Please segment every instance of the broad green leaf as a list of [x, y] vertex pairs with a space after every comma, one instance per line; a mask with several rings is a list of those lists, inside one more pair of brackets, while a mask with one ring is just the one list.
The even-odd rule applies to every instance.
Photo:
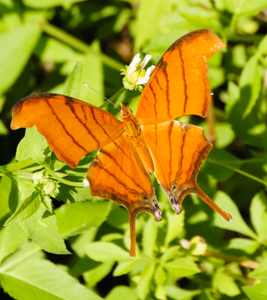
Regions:
[[260, 192], [253, 197], [250, 208], [251, 221], [254, 228], [258, 234], [258, 235], [262, 237], [266, 236], [266, 233], [265, 235], [262, 228], [262, 224], [265, 220], [266, 223], [266, 219], [264, 219], [265, 213], [267, 210], [267, 199], [264, 193], [265, 192]]
[[196, 263], [189, 258], [180, 258], [164, 263], [164, 267], [170, 275], [181, 278], [181, 277], [185, 277], [193, 275], [200, 272], [200, 271]]
[[105, 300], [138, 300], [138, 297], [135, 290], [129, 287], [125, 286], [116, 286], [116, 287], [112, 289], [110, 293], [106, 296]]
[[219, 268], [216, 272], [212, 280], [212, 283], [213, 287], [221, 293], [232, 297], [235, 296], [239, 295], [241, 292], [238, 287], [233, 278], [224, 272], [224, 268]]
[[16, 222], [24, 220], [28, 218], [36, 212], [40, 206], [41, 202], [40, 196], [38, 192], [33, 192], [32, 195], [27, 198], [23, 200], [17, 208], [13, 215], [6, 221], [5, 225], [6, 225], [12, 222]]
[[83, 277], [85, 281], [89, 287], [93, 287], [100, 281], [108, 275], [112, 269], [114, 262], [107, 262], [102, 264], [101, 264], [94, 268], [88, 271], [83, 274]]
[[81, 63], [78, 61], [74, 67], [71, 73], [68, 77], [66, 81], [65, 86], [63, 93], [64, 95], [69, 96], [76, 98], [78, 98], [80, 90], [81, 83], [82, 67]]
[[44, 159], [43, 160], [42, 153], [42, 149], [43, 151], [46, 147], [43, 145], [47, 145], [45, 138], [40, 134], [35, 126], [34, 127], [28, 128], [26, 129], [25, 136], [25, 144], [26, 150], [29, 154], [32, 159], [36, 162], [40, 164], [42, 164]]
[[22, 71], [30, 56], [39, 38], [41, 31], [41, 29], [38, 23], [29, 24], [23, 25], [15, 29], [0, 34], [0, 45], [5, 45], [0, 48], [0, 80], [1, 84], [0, 89], [0, 94], [7, 90], [15, 81], [19, 75]]
[[5, 292], [12, 296], [13, 298], [23, 300], [33, 299], [52, 300], [58, 300], [62, 299], [69, 300], [75, 300], [79, 299], [88, 300], [101, 300], [102, 298], [96, 295], [91, 291], [83, 286], [75, 279], [69, 275], [66, 271], [50, 262], [42, 259], [34, 258], [36, 259], [29, 259], [15, 267], [2, 273], [1, 276], [1, 284]]
[[153, 258], [153, 254], [156, 242], [157, 236], [157, 228], [156, 223], [153, 217], [151, 216], [146, 223], [144, 229], [142, 241], [143, 248], [143, 252], [148, 256]]
[[267, 278], [267, 259], [264, 259], [256, 269], [252, 271], [249, 275], [249, 277], [253, 278], [257, 278], [262, 280], [266, 280]]
[[169, 248], [168, 247], [169, 243], [176, 238], [177, 238], [180, 236], [184, 226], [184, 218], [185, 216], [184, 211], [178, 216], [172, 212], [168, 211], [167, 211], [166, 215], [168, 220], [167, 233], [165, 239], [165, 247]]
[[[250, 113], [256, 102], [259, 96], [261, 84], [261, 80], [259, 72], [258, 59], [256, 56], [254, 56], [250, 58], [242, 72], [240, 80], [241, 95], [243, 95], [242, 100], [247, 105], [245, 110], [243, 114], [243, 118], [244, 120], [249, 113]], [[251, 74], [255, 74], [252, 77]]]
[[148, 0], [144, 0], [140, 3], [140, 7], [137, 13], [137, 17], [134, 30], [135, 39], [134, 48], [134, 53], [138, 52], [145, 42], [152, 36], [156, 29], [158, 21], [162, 13], [168, 6], [169, 0], [164, 1], [158, 0], [152, 1]]
[[113, 273], [114, 276], [119, 276], [124, 275], [129, 273], [129, 272], [138, 261], [137, 259], [133, 260], [125, 261], [118, 262], [118, 264], [115, 269]]
[[140, 299], [142, 300], [146, 299], [147, 296], [150, 290], [151, 283], [153, 276], [155, 268], [155, 265], [156, 264], [152, 263], [147, 265], [146, 266], [144, 270], [141, 275], [137, 288], [137, 293]]
[[0, 232], [0, 266], [2, 261], [6, 256], [7, 256], [11, 254], [20, 246], [25, 242], [29, 239], [28, 238], [19, 225], [15, 223], [14, 223], [2, 228]]
[[48, 252], [56, 254], [71, 254], [66, 248], [65, 244], [58, 231], [57, 226], [56, 219], [55, 215], [51, 215], [44, 207], [45, 206], [41, 205], [36, 213], [30, 217], [25, 220], [19, 222], [19, 224], [27, 235], [31, 239], [40, 246], [42, 247], [42, 249]]
[[200, 294], [200, 291], [198, 290], [187, 290], [179, 288], [179, 287], [168, 285], [169, 286], [165, 286], [165, 288], [167, 296], [168, 296], [174, 299], [181, 300], [189, 300], [193, 298], [196, 295]]
[[109, 212], [111, 205], [111, 201], [101, 201], [95, 202], [87, 201], [85, 202], [81, 202], [63, 205], [55, 211], [56, 215], [59, 233], [65, 236], [75, 235], [91, 228], [92, 227], [99, 227], [105, 220]]
[[27, 141], [25, 141], [25, 138], [22, 138], [17, 147], [16, 155], [16, 159], [17, 161], [21, 161], [31, 158], [30, 153], [28, 151], [27, 145]]
[[252, 286], [243, 286], [242, 289], [249, 298], [251, 300], [266, 300], [267, 296], [267, 281], [264, 281], [256, 285]]
[[94, 260], [102, 262], [117, 261], [129, 260], [133, 260], [134, 259], [129, 256], [129, 253], [113, 243], [107, 242], [98, 241], [98, 242], [89, 243], [85, 248], [85, 252], [88, 256]]
[[222, 209], [227, 212], [231, 214], [232, 218], [232, 222], [228, 222], [221, 217], [218, 213], [215, 213], [214, 225], [224, 229], [226, 229], [244, 234], [254, 239], [257, 239], [257, 235], [250, 229], [243, 219], [238, 209], [238, 208], [232, 200], [228, 195], [221, 191], [220, 191], [218, 192], [217, 192], [214, 198], [214, 202]]

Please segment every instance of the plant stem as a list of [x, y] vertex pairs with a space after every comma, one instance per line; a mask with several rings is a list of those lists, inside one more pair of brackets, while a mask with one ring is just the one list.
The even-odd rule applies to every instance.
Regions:
[[221, 162], [211, 159], [207, 158], [207, 161], [211, 162], [211, 163], [219, 165], [234, 171], [238, 173], [251, 179], [261, 183], [266, 186], [267, 186], [267, 182], [251, 174], [236, 168], [229, 165], [225, 164], [225, 162]]
[[109, 57], [101, 53], [96, 52], [89, 46], [85, 43], [75, 37], [56, 27], [46, 22], [41, 22], [40, 25], [41, 29], [48, 34], [53, 37], [61, 41], [82, 52], [95, 55], [99, 57], [102, 61], [105, 64], [113, 68], [118, 70], [123, 69], [124, 65]]

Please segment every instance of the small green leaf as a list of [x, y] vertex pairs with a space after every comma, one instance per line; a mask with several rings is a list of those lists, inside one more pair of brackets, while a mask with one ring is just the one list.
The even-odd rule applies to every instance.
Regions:
[[85, 202], [80, 202], [68, 204], [63, 205], [55, 211], [57, 219], [58, 227], [60, 234], [67, 236], [75, 235], [91, 228], [92, 227], [99, 227], [105, 220], [110, 210], [111, 205], [111, 201], [101, 201], [95, 202], [87, 201]]
[[224, 268], [219, 268], [216, 272], [212, 280], [213, 287], [219, 291], [221, 293], [232, 297], [235, 296], [239, 295], [241, 293], [236, 283], [235, 283], [233, 278], [224, 272]]
[[257, 239], [257, 235], [250, 229], [243, 219], [236, 205], [228, 195], [220, 191], [218, 192], [217, 192], [214, 198], [214, 202], [222, 209], [231, 214], [232, 218], [233, 218], [231, 222], [228, 222], [221, 217], [218, 213], [215, 213], [214, 225], [219, 227], [222, 228], [241, 233], [250, 237], [254, 239]]
[[78, 98], [80, 90], [81, 82], [82, 68], [82, 64], [78, 61], [74, 67], [71, 73], [68, 77], [66, 81], [65, 86], [63, 93], [64, 95], [74, 97], [74, 98]]
[[40, 134], [35, 126], [34, 127], [28, 128], [26, 129], [25, 136], [25, 140], [24, 144], [26, 148], [26, 150], [29, 154], [32, 159], [36, 162], [40, 164], [43, 164], [42, 150], [44, 150], [44, 144], [48, 145], [47, 144], [45, 138]]
[[75, 300], [79, 299], [88, 300], [101, 300], [102, 298], [96, 295], [91, 291], [82, 285], [74, 278], [69, 275], [61, 266], [57, 266], [46, 260], [35, 258], [24, 261], [10, 270], [4, 271], [1, 275], [1, 285], [5, 291], [15, 299], [19, 299], [23, 300], [30, 299], [57, 300], [61, 299], [70, 300]]
[[253, 197], [250, 208], [251, 221], [253, 226], [260, 237], [264, 237], [267, 235], [266, 234], [262, 227], [262, 226], [265, 220], [266, 223], [265, 214], [267, 210], [267, 200], [265, 195], [264, 192], [260, 192]]
[[189, 300], [193, 298], [196, 295], [200, 294], [200, 291], [198, 290], [187, 290], [179, 288], [175, 286], [167, 285], [169, 286], [165, 286], [166, 294], [170, 297], [174, 299], [185, 300]]
[[83, 277], [89, 287], [93, 287], [94, 286], [100, 281], [108, 275], [112, 269], [114, 262], [108, 262], [95, 266], [97, 267], [91, 269], [83, 274]]
[[146, 297], [148, 294], [150, 290], [150, 287], [154, 272], [155, 268], [155, 264], [153, 263], [147, 265], [141, 275], [140, 280], [137, 287], [137, 293], [140, 299], [142, 300], [146, 299]]
[[[247, 103], [246, 109], [245, 110], [243, 114], [243, 119], [245, 119], [251, 111], [255, 104], [259, 96], [261, 85], [261, 79], [259, 70], [258, 59], [256, 56], [252, 56], [246, 64], [245, 67], [242, 72], [239, 85], [240, 85], [241, 90], [241, 94], [243, 103]], [[255, 74], [252, 77], [251, 74]]]
[[258, 242], [254, 240], [242, 238], [235, 238], [231, 239], [226, 248], [227, 249], [237, 249], [246, 253], [250, 254], [254, 254], [257, 249], [261, 246], [261, 243]]
[[267, 259], [264, 259], [256, 269], [252, 271], [249, 275], [249, 277], [253, 278], [257, 278], [262, 280], [266, 280], [267, 278]]
[[103, 242], [99, 241], [97, 242], [89, 243], [85, 248], [85, 252], [88, 256], [94, 260], [102, 262], [117, 261], [129, 260], [133, 260], [133, 258], [130, 258], [129, 253], [118, 246], [112, 243], [108, 242]]
[[131, 288], [126, 286], [115, 286], [117, 287], [113, 288], [111, 292], [106, 296], [105, 300], [138, 300], [138, 297], [134, 289]]
[[189, 276], [200, 272], [200, 271], [197, 265], [189, 258], [179, 258], [168, 262], [163, 265], [165, 268], [172, 276], [179, 277], [179, 278]]
[[152, 257], [153, 257], [153, 254], [157, 236], [157, 228], [156, 223], [152, 215], [146, 223], [144, 229], [142, 241], [143, 247], [143, 251], [147, 256]]
[[21, 202], [19, 206], [11, 217], [6, 221], [5, 225], [6, 225], [12, 222], [16, 222], [24, 220], [28, 218], [36, 212], [40, 206], [41, 201], [40, 196], [38, 192], [33, 192], [32, 194]]
[[178, 216], [172, 212], [168, 211], [167, 211], [166, 215], [167, 215], [168, 224], [167, 229], [167, 233], [165, 239], [165, 247], [168, 248], [170, 242], [176, 238], [177, 238], [180, 236], [184, 226], [184, 218], [185, 216], [184, 211]]
[[164, 266], [158, 265], [156, 269], [154, 277], [155, 281], [156, 284], [162, 286], [165, 284], [166, 278], [167, 278], [166, 273], [163, 267]]
[[113, 273], [114, 276], [119, 276], [124, 275], [129, 273], [129, 272], [138, 261], [138, 259], [134, 259], [136, 260], [132, 260], [119, 262]]
[[22, 71], [30, 56], [40, 36], [41, 29], [37, 22], [34, 23], [23, 25], [15, 29], [0, 34], [0, 45], [5, 45], [0, 48], [0, 80], [1, 84], [0, 89], [0, 94], [7, 90], [15, 81], [19, 75]]

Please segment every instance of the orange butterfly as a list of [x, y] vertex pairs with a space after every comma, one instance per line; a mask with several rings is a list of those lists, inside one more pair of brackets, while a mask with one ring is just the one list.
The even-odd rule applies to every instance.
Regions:
[[138, 213], [144, 211], [152, 214], [157, 221], [161, 220], [161, 213], [150, 178], [148, 173], [153, 172], [166, 194], [173, 209], [178, 215], [182, 210], [182, 202], [185, 196], [190, 193], [195, 193], [227, 220], [231, 220], [231, 216], [220, 209], [212, 201], [197, 185], [196, 179], [201, 165], [213, 146], [207, 139], [203, 130], [199, 127], [172, 120], [180, 116], [192, 114], [206, 117], [210, 99], [209, 82], [206, 75], [207, 67], [206, 59], [225, 46], [213, 31], [205, 29], [191, 32], [179, 39], [167, 50], [158, 63], [139, 100], [136, 116], [134, 117], [131, 110], [121, 104], [121, 111], [122, 123], [109, 113], [95, 106], [67, 96], [47, 93], [32, 95], [21, 100], [14, 105], [11, 129], [17, 129], [23, 127], [30, 127], [36, 125], [40, 133], [45, 136], [51, 149], [55, 152], [58, 158], [74, 168], [78, 165], [80, 159], [90, 151], [101, 148], [89, 169], [87, 175], [92, 195], [112, 200], [128, 209], [131, 233], [131, 246], [130, 255], [135, 257], [135, 219]]

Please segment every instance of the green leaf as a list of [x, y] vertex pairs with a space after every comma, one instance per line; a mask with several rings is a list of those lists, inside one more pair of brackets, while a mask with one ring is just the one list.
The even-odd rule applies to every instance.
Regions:
[[43, 164], [44, 158], [43, 160], [42, 154], [42, 150], [44, 150], [47, 146], [47, 144], [45, 138], [40, 134], [35, 126], [34, 127], [28, 128], [26, 129], [25, 134], [25, 140], [24, 144], [27, 152], [28, 152], [30, 157], [36, 162], [40, 164]]
[[176, 238], [177, 238], [180, 236], [184, 226], [184, 218], [185, 216], [184, 211], [178, 216], [172, 212], [168, 211], [167, 211], [166, 215], [168, 220], [167, 233], [165, 239], [165, 247], [168, 248], [170, 242]]
[[138, 259], [136, 259], [134, 260], [124, 261], [118, 262], [118, 264], [115, 269], [113, 273], [114, 276], [119, 276], [124, 275], [129, 273], [129, 272], [138, 261]]
[[140, 299], [143, 300], [145, 299], [148, 294], [150, 290], [150, 287], [154, 272], [155, 268], [155, 264], [153, 263], [146, 265], [145, 269], [144, 270], [141, 275], [137, 288], [137, 293]]
[[254, 228], [260, 237], [266, 237], [266, 232], [262, 227], [262, 226], [266, 220], [267, 200], [266, 196], [265, 196], [264, 192], [260, 192], [253, 197], [250, 208], [251, 221]]
[[48, 0], [44, 1], [40, 0], [23, 0], [24, 4], [27, 6], [39, 9], [49, 8], [57, 6], [61, 6], [60, 5], [67, 9], [70, 9], [73, 4], [79, 2], [86, 1], [84, 0]]
[[28, 239], [27, 235], [26, 235], [18, 224], [14, 223], [7, 226], [3, 228], [0, 232], [0, 266], [2, 261], [6, 256], [7, 256], [14, 252], [21, 245], [28, 240]]
[[164, 268], [167, 270], [170, 275], [181, 278], [181, 277], [185, 277], [193, 275], [200, 272], [199, 268], [198, 267], [195, 262], [191, 260], [193, 259], [187, 258], [179, 258], [174, 260], [163, 264]]
[[108, 242], [103, 242], [99, 241], [97, 242], [89, 243], [85, 248], [85, 252], [88, 256], [94, 260], [102, 262], [116, 261], [131, 260], [135, 260], [129, 256], [129, 253], [118, 246], [112, 243]]
[[239, 2], [240, 7], [238, 7], [238, 15], [255, 15], [260, 12], [264, 9], [266, 8], [267, 4], [266, 5], [266, 0], [258, 0], [254, 2], [250, 0], [243, 0]]
[[5, 220], [10, 213], [9, 204], [9, 197], [11, 193], [12, 188], [13, 187], [16, 192], [18, 191], [12, 186], [12, 183], [12, 182], [10, 178], [6, 176], [5, 176], [1, 178], [0, 183], [0, 222], [1, 226]]
[[151, 216], [146, 223], [144, 229], [142, 241], [143, 247], [143, 251], [147, 256], [152, 257], [153, 257], [154, 248], [156, 243], [157, 235], [157, 228], [156, 223], [153, 217]]
[[223, 192], [219, 191], [220, 192], [217, 192], [214, 198], [214, 202], [222, 209], [226, 211], [231, 214], [232, 218], [232, 222], [228, 222], [221, 217], [218, 213], [215, 213], [214, 225], [224, 229], [226, 229], [244, 234], [254, 239], [257, 239], [257, 235], [250, 229], [243, 219], [236, 205], [228, 195]]
[[263, 280], [267, 279], [267, 259], [264, 259], [256, 269], [252, 271], [249, 275], [249, 277], [253, 278], [257, 278]]
[[114, 262], [108, 262], [99, 265], [96, 267], [88, 271], [83, 274], [83, 277], [89, 287], [93, 287], [100, 281], [108, 275], [112, 269]]
[[40, 206], [41, 202], [40, 196], [38, 192], [33, 192], [32, 195], [22, 201], [19, 206], [11, 217], [6, 221], [5, 225], [6, 225], [12, 222], [16, 222], [24, 220], [28, 218], [36, 212]]
[[2, 273], [1, 276], [1, 284], [5, 292], [6, 292], [15, 299], [26, 300], [31, 299], [54, 300], [58, 300], [62, 299], [69, 300], [75, 300], [79, 299], [88, 300], [101, 300], [102, 298], [96, 295], [91, 291], [83, 286], [75, 279], [69, 275], [66, 271], [50, 262], [42, 259], [34, 258], [36, 259], [29, 259], [15, 267]]
[[94, 202], [88, 201], [86, 202], [81, 202], [69, 204], [65, 204], [63, 205], [55, 211], [57, 219], [59, 233], [65, 236], [75, 235], [91, 228], [92, 227], [99, 227], [105, 220], [110, 210], [111, 205], [111, 201], [102, 201]]
[[265, 36], [260, 42], [257, 49], [257, 54], [260, 55], [266, 55], [267, 53], [267, 35], [265, 35]]
[[81, 82], [82, 68], [82, 64], [78, 61], [74, 67], [71, 73], [68, 77], [66, 81], [65, 86], [63, 93], [64, 95], [74, 97], [74, 98], [78, 98], [80, 90]]
[[215, 289], [216, 289], [221, 293], [232, 297], [235, 296], [239, 295], [241, 293], [236, 283], [235, 283], [233, 278], [224, 272], [224, 268], [219, 268], [216, 272], [212, 280], [212, 284]]
[[196, 290], [187, 290], [179, 288], [175, 286], [167, 285], [169, 286], [165, 286], [165, 288], [167, 296], [168, 296], [174, 299], [185, 300], [189, 300], [193, 298], [196, 295], [200, 294], [200, 291]]
[[113, 288], [111, 292], [106, 296], [105, 300], [138, 300], [138, 297], [134, 289], [131, 288], [126, 286], [115, 286], [117, 287]]
[[[246, 64], [245, 67], [242, 72], [239, 85], [240, 85], [241, 91], [242, 101], [247, 105], [245, 110], [243, 114], [243, 119], [245, 119], [251, 111], [255, 104], [259, 96], [261, 85], [261, 81], [258, 62], [258, 58], [256, 56], [252, 56]], [[251, 74], [255, 74], [252, 77]]]
[[261, 246], [261, 243], [258, 242], [254, 240], [242, 238], [234, 238], [232, 239], [231, 239], [226, 248], [227, 249], [237, 249], [249, 254], [254, 254], [257, 249]]
[[156, 284], [162, 286], [165, 284], [166, 278], [167, 278], [166, 273], [163, 267], [164, 266], [158, 265], [156, 269], [154, 277], [155, 281]]
[[242, 289], [249, 298], [251, 300], [266, 300], [267, 296], [267, 281], [264, 281], [256, 285], [252, 286], [246, 286], [242, 287]]
[[135, 27], [135, 37], [134, 52], [137, 53], [146, 41], [148, 39], [152, 36], [154, 31], [156, 30], [158, 21], [162, 13], [165, 9], [167, 7], [168, 7], [169, 0], [164, 1], [158, 0], [153, 1], [147, 0], [142, 0], [144, 1], [140, 2], [140, 7], [137, 13], [137, 15]]
[[30, 217], [25, 220], [19, 222], [19, 224], [27, 235], [31, 239], [40, 246], [44, 250], [51, 253], [58, 254], [69, 254], [71, 253], [67, 250], [63, 240], [60, 235], [57, 229], [56, 219], [55, 215], [51, 215], [44, 207], [45, 206], [41, 205], [36, 213]]
[[36, 23], [29, 24], [23, 25], [15, 29], [0, 34], [0, 45], [5, 45], [0, 48], [0, 80], [1, 84], [0, 89], [0, 94], [6, 91], [15, 81], [19, 75], [22, 71], [30, 56], [39, 38], [41, 31], [40, 26]]

